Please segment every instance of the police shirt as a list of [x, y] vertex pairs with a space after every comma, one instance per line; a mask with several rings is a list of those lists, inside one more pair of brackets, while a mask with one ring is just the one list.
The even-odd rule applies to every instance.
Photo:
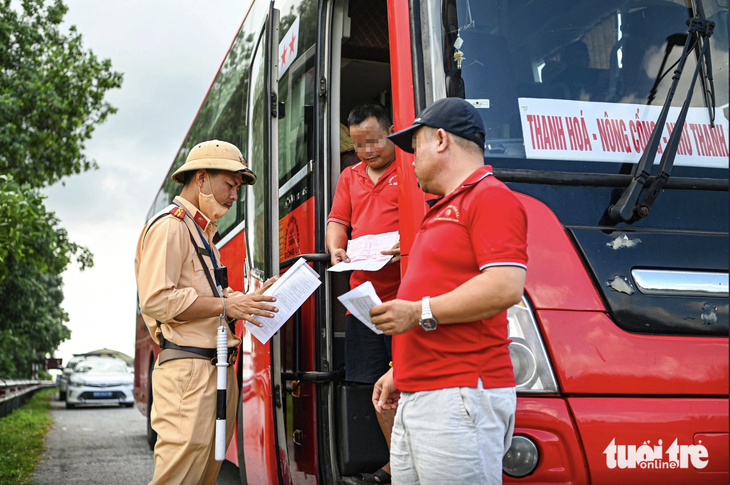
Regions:
[[[177, 345], [216, 349], [216, 338], [220, 320], [219, 316], [186, 321], [174, 318], [189, 308], [198, 297], [215, 297], [190, 238], [190, 228], [198, 246], [203, 247], [200, 235], [204, 236], [220, 265], [220, 253], [212, 241], [218, 227], [184, 198], [177, 196], [174, 201], [182, 210], [161, 218], [148, 227], [159, 215], [155, 216], [145, 227], [139, 239], [136, 252], [135, 267], [140, 308], [145, 322], [154, 340], [159, 344], [161, 332], [167, 340]], [[240, 345], [240, 339], [228, 331], [228, 347]], [[203, 260], [207, 265], [213, 278], [213, 265], [210, 257], [203, 255]], [[239, 293], [227, 288], [223, 292], [228, 296]], [[158, 328], [157, 321], [162, 323]]]

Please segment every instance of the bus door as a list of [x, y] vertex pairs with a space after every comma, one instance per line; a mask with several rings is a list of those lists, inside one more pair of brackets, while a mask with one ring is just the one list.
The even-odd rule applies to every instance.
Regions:
[[[323, 24], [331, 27], [325, 32], [327, 49], [323, 51], [323, 71], [327, 80], [326, 130], [329, 134], [324, 141], [325, 150], [329, 152], [329, 170], [325, 177], [330, 188], [327, 203], [332, 201], [341, 172], [350, 168], [342, 154], [348, 145], [340, 136], [341, 126], [347, 126], [348, 113], [357, 105], [364, 102], [379, 102], [392, 112], [397, 109], [392, 100], [390, 47], [393, 41], [389, 34], [389, 3], [385, 0], [336, 0], [329, 3], [327, 17]], [[329, 418], [333, 421], [328, 436], [320, 431], [322, 441], [328, 438], [332, 451], [328, 454], [320, 454], [333, 460], [333, 479], [343, 483], [355, 483], [352, 478], [361, 473], [371, 473], [383, 466], [389, 459], [388, 449], [371, 402], [372, 386], [348, 381], [344, 362], [346, 310], [336, 298], [349, 290], [349, 273], [332, 272], [327, 275], [329, 303], [327, 309], [330, 313], [331, 360], [330, 368], [341, 371], [340, 380], [332, 386], [334, 406]], [[323, 234], [329, 207], [323, 213]]]
[[[247, 186], [246, 203], [247, 278], [249, 291], [260, 288], [267, 279], [279, 273], [278, 218], [278, 206], [271, 203], [277, 192], [278, 169], [277, 78], [277, 48], [279, 44], [279, 11], [274, 8], [274, 2], [253, 1], [243, 29], [250, 22], [248, 35], [253, 39], [250, 66], [250, 79], [246, 120], [247, 127], [246, 158], [257, 179], [256, 185]], [[242, 483], [284, 483], [286, 449], [279, 446], [278, 434], [283, 424], [274, 411], [276, 403], [275, 391], [280, 385], [277, 371], [278, 337], [262, 344], [244, 328], [242, 333], [241, 380], [241, 405], [238, 422], [239, 467]]]
[[[386, 1], [339, 0], [319, 3], [306, 0], [282, 0], [275, 3], [281, 13], [279, 27], [277, 104], [278, 112], [278, 252], [279, 270], [284, 271], [303, 256], [320, 275], [322, 285], [281, 330], [272, 348], [274, 359], [273, 373], [281, 378], [280, 388], [274, 383], [274, 404], [278, 424], [277, 437], [282, 459], [285, 455], [284, 483], [336, 483], [344, 477], [376, 469], [388, 461], [387, 449], [369, 400], [358, 399], [371, 394], [371, 386], [349, 386], [344, 383], [344, 330], [345, 310], [335, 297], [348, 290], [348, 274], [326, 272], [330, 259], [326, 252], [324, 238], [328, 213], [340, 171], [339, 128], [352, 107], [360, 102], [377, 100], [390, 107], [390, 82]], [[349, 405], [356, 394], [358, 398], [355, 409]]]
[[318, 3], [306, 0], [276, 1], [276, 7], [281, 13], [279, 23], [280, 39], [276, 50], [278, 67], [276, 86], [278, 94], [277, 102], [278, 159], [276, 185], [272, 185], [272, 203], [277, 205], [278, 217], [277, 262], [282, 273], [303, 256], [318, 273], [323, 283], [282, 328], [272, 342], [275, 414], [277, 418], [277, 439], [285, 484], [319, 483], [320, 470], [330, 470], [329, 457], [328, 445], [320, 443], [319, 435], [327, 433], [331, 402], [331, 383], [338, 375], [330, 365], [327, 323], [327, 269], [329, 258], [324, 249], [324, 223], [327, 195], [322, 183], [326, 163], [317, 143], [323, 122], [321, 106], [326, 98], [320, 96], [319, 66], [318, 19], [322, 11]]

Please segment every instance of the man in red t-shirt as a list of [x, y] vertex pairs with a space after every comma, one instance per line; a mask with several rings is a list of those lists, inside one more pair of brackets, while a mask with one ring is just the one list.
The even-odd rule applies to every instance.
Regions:
[[[388, 109], [377, 103], [364, 103], [353, 108], [348, 117], [350, 133], [357, 155], [362, 161], [344, 169], [339, 178], [326, 231], [326, 244], [331, 256], [331, 265], [350, 260], [346, 252], [349, 229], [352, 239], [367, 235], [399, 231], [398, 206], [398, 180], [395, 161], [395, 145], [386, 137], [394, 132]], [[346, 380], [354, 382], [373, 384], [388, 370], [391, 359], [391, 336], [376, 334], [348, 312], [346, 319], [345, 344], [345, 362]], [[400, 253], [398, 244], [393, 248], [382, 253], [395, 256], [379, 271], [354, 270], [349, 281], [352, 289], [369, 280], [382, 301], [395, 299], [400, 282]], [[383, 468], [373, 473], [361, 474], [360, 479], [366, 483], [390, 483], [390, 467], [387, 463]], [[378, 421], [389, 445], [394, 412], [390, 411], [386, 413], [378, 413]]]
[[440, 196], [427, 212], [411, 249], [409, 265], [396, 299], [371, 309], [372, 322], [387, 334], [393, 335], [393, 367], [374, 385], [373, 402], [377, 410], [398, 408], [392, 433], [391, 464], [394, 483], [464, 483], [497, 484], [502, 482], [502, 459], [511, 442], [516, 404], [515, 382], [509, 351], [507, 308], [522, 301], [527, 264], [526, 241], [527, 225], [526, 212], [512, 192], [492, 175], [491, 166], [484, 166], [484, 127], [480, 115], [470, 103], [457, 97], [438, 100], [423, 111], [410, 127], [389, 137], [402, 149], [415, 154], [414, 168], [418, 182], [423, 191]]

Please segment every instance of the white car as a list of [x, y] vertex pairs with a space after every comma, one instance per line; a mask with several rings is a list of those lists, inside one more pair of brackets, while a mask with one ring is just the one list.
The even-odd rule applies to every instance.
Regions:
[[59, 394], [59, 401], [66, 401], [66, 395], [68, 387], [68, 381], [70, 376], [73, 372], [76, 364], [86, 358], [82, 356], [76, 356], [71, 359], [63, 369], [58, 380]]
[[133, 385], [133, 375], [129, 371], [124, 361], [114, 358], [88, 358], [76, 364], [74, 371], [69, 377], [66, 398], [66, 408], [72, 408], [79, 404], [94, 404], [115, 403], [127, 407], [134, 406]]

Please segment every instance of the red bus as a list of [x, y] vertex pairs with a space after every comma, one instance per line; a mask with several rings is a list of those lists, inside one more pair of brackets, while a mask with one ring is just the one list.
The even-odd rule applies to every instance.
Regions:
[[[485, 163], [518, 194], [529, 216], [529, 261], [524, 302], [509, 311], [511, 350], [518, 390], [515, 440], [503, 463], [505, 483], [644, 484], [728, 483], [728, 0], [510, 0], [253, 0], [227, 55], [169, 171], [179, 168], [195, 142], [217, 138], [239, 146], [259, 179], [220, 222], [220, 249], [235, 290], [250, 290], [303, 256], [320, 276], [323, 284], [269, 343], [262, 345], [238, 323], [237, 332], [243, 339], [237, 370], [241, 389], [237, 431], [226, 458], [239, 466], [242, 484], [336, 484], [382, 465], [389, 457], [371, 406], [361, 404], [370, 389], [347, 382], [343, 361], [345, 312], [335, 297], [347, 290], [347, 276], [329, 273], [324, 239], [326, 219], [340, 172], [339, 127], [355, 103], [377, 99], [392, 111], [396, 130], [409, 126], [418, 113], [434, 100], [449, 96], [464, 97], [478, 108], [487, 129]], [[425, 209], [425, 196], [416, 186], [411, 155], [397, 151], [403, 272], [408, 270], [408, 254]], [[150, 408], [149, 373], [157, 352], [138, 314], [134, 395], [143, 414]], [[168, 204], [180, 188], [167, 175], [148, 215]], [[685, 68], [676, 89], [671, 89], [676, 66]], [[684, 103], [686, 120], [676, 123]], [[660, 121], [669, 98], [666, 124]], [[688, 95], [694, 73], [697, 87]]]

